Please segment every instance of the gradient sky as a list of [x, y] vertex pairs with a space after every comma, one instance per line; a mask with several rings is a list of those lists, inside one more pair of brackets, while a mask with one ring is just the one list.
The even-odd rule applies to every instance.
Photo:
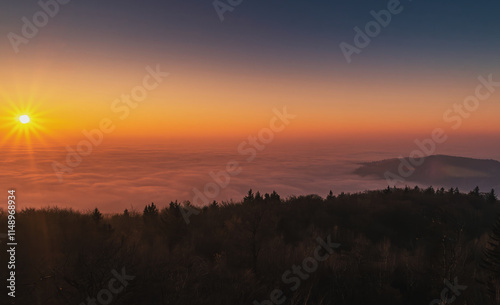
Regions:
[[[161, 136], [241, 136], [261, 127], [274, 107], [286, 106], [301, 116], [292, 128], [296, 134], [325, 136], [338, 134], [372, 132], [379, 134], [399, 132], [426, 132], [442, 122], [442, 113], [455, 102], [460, 102], [475, 89], [477, 76], [500, 73], [498, 30], [500, 26], [498, 1], [405, 1], [401, 3], [404, 8], [369, 46], [348, 65], [338, 46], [342, 41], [353, 43], [355, 25], [362, 27], [372, 19], [369, 12], [386, 8], [388, 1], [336, 1], [332, 4], [321, 1], [244, 1], [220, 21], [210, 1], [150, 1], [109, 2], [95, 1], [73, 1], [60, 7], [60, 11], [28, 44], [20, 46], [20, 54], [15, 54], [7, 38], [2, 39], [0, 82], [3, 106], [8, 99], [21, 108], [30, 103], [47, 113], [45, 127], [52, 131], [50, 135], [63, 140], [86, 128], [97, 126], [100, 119], [109, 116], [111, 102], [141, 82], [145, 67], [159, 65], [170, 74], [169, 78], [138, 107], [114, 135]], [[10, 32], [20, 33], [23, 16], [31, 17], [41, 8], [34, 2], [4, 4], [0, 13], [2, 38]], [[464, 128], [463, 132], [495, 133], [499, 125], [493, 121], [500, 107], [496, 96], [485, 103]]]
[[[363, 28], [373, 18], [369, 11], [386, 9], [389, 1], [244, 1], [231, 12], [226, 12], [222, 23], [211, 1], [176, 0], [115, 1], [75, 0], [60, 6], [59, 12], [26, 44], [21, 44], [17, 55], [8, 39], [9, 33], [21, 34], [23, 15], [30, 19], [41, 9], [36, 1], [8, 1], [0, 5], [0, 113], [0, 143], [3, 147], [41, 144], [47, 147], [74, 145], [83, 138], [81, 131], [96, 128], [103, 118], [112, 118], [117, 129], [106, 138], [107, 143], [128, 144], [132, 141], [155, 143], [160, 139], [219, 141], [236, 144], [267, 126], [275, 107], [299, 115], [280, 136], [291, 141], [342, 139], [346, 141], [405, 141], [411, 144], [417, 136], [428, 135], [436, 127], [444, 128], [464, 143], [472, 139], [497, 139], [499, 129], [500, 93], [495, 93], [456, 130], [442, 120], [444, 112], [474, 93], [480, 74], [500, 81], [499, 1], [401, 0], [402, 9], [361, 54], [352, 56], [353, 62], [348, 65], [339, 47], [340, 42], [353, 43], [355, 26]], [[123, 121], [110, 108], [112, 102], [142, 82], [147, 66], [158, 66], [171, 74]], [[26, 113], [32, 117], [33, 124], [29, 129], [13, 124], [18, 116]]]

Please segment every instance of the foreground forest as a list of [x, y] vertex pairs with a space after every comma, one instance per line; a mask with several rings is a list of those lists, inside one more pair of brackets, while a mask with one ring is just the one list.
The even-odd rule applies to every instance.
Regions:
[[[202, 209], [191, 208], [188, 203], [171, 202], [170, 206], [160, 209], [150, 203], [138, 212], [125, 210], [122, 214], [102, 215], [98, 210], [83, 212], [55, 208], [22, 210], [17, 215], [17, 287], [16, 304], [264, 304], [450, 304], [498, 304], [500, 287], [500, 225], [497, 221], [500, 205], [494, 192], [483, 193], [476, 189], [465, 194], [456, 190], [408, 188], [402, 189], [390, 188], [353, 194], [327, 195], [326, 199], [316, 195], [282, 198], [277, 194], [250, 193], [240, 202], [216, 202]], [[7, 228], [7, 213], [2, 211], [0, 217], [0, 228]], [[0, 256], [3, 266], [7, 261], [7, 253], [2, 249]], [[2, 278], [7, 278], [6, 268], [1, 268]], [[1, 246], [5, 250], [5, 238]]]

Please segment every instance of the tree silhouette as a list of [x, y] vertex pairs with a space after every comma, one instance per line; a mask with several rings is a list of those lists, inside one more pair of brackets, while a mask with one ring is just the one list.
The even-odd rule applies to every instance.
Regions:
[[496, 202], [498, 197], [497, 196], [494, 189], [492, 189], [490, 193], [487, 194], [487, 201], [493, 203], [495, 203]]
[[475, 197], [479, 197], [481, 196], [479, 187], [477, 186], [468, 194]]
[[492, 299], [498, 301], [494, 304], [499, 304], [500, 296], [500, 217], [498, 217], [496, 222], [491, 230], [489, 234], [489, 240], [487, 246], [483, 251], [483, 256], [480, 262], [480, 265], [484, 270], [487, 275], [485, 281], [481, 283], [486, 286], [487, 291], [489, 295]]
[[329, 193], [326, 198], [327, 201], [331, 201], [331, 200], [335, 199], [335, 197], [331, 189], [329, 192]]
[[392, 193], [392, 191], [389, 185], [384, 191], [384, 194], [388, 194]]
[[180, 205], [180, 203], [176, 200], [175, 202], [171, 201], [169, 204], [169, 210], [173, 211], [177, 211], [179, 209]]
[[99, 208], [95, 208], [93, 212], [92, 213], [92, 218], [97, 224], [101, 221], [103, 217], [101, 213], [98, 209]]
[[143, 218], [145, 222], [147, 222], [158, 218], [159, 213], [158, 209], [154, 203], [149, 204], [151, 205], [146, 205], [143, 212]]
[[273, 201], [275, 201], [280, 202], [281, 200], [281, 199], [278, 193], [274, 190], [273, 191], [270, 196], [270, 200]]
[[[105, 217], [95, 208], [85, 213], [58, 209], [25, 209], [17, 214], [22, 225], [17, 232], [26, 250], [15, 253], [24, 264], [19, 264], [20, 292], [28, 283], [30, 288], [19, 294], [18, 304], [81, 304], [87, 297], [96, 298], [102, 289], [107, 289], [111, 270], [126, 267], [127, 273], [138, 277], [113, 300], [113, 304], [222, 304], [253, 304], [255, 299], [260, 304], [270, 304], [269, 297], [273, 287], [289, 291], [291, 286], [284, 283], [281, 278], [285, 271], [304, 272], [311, 269], [312, 258], [329, 254], [324, 263], [319, 261], [315, 272], [295, 274], [287, 279], [301, 279], [301, 285], [292, 293], [287, 294], [287, 304], [429, 304], [429, 300], [438, 299], [443, 288], [448, 289], [448, 296], [452, 297], [453, 278], [458, 277], [460, 285], [470, 287], [453, 304], [495, 304], [495, 297], [500, 297], [500, 216], [500, 204], [485, 204], [489, 195], [497, 195], [492, 192], [475, 197], [465, 193], [435, 194], [411, 187], [390, 189], [391, 193], [385, 194], [383, 189], [358, 193], [341, 193], [333, 200], [325, 200], [318, 195], [298, 196], [281, 199], [276, 192], [265, 194], [263, 203], [259, 204], [257, 198], [262, 197], [252, 191], [246, 196], [247, 204], [240, 197], [238, 202], [212, 204], [205, 209], [196, 209], [186, 202], [173, 202], [160, 210], [153, 202], [137, 213], [133, 208]], [[327, 246], [330, 242], [342, 244], [342, 251], [317, 250], [319, 236]], [[0, 208], [0, 226], [7, 227], [8, 214]], [[187, 224], [181, 213], [184, 209], [195, 211]], [[0, 254], [0, 260], [8, 260], [5, 252]], [[443, 287], [443, 278], [451, 281]], [[119, 281], [110, 286], [119, 289]]]
[[258, 190], [257, 193], [255, 195], [255, 201], [260, 202], [262, 202], [264, 199]]
[[210, 205], [210, 208], [214, 209], [218, 208], [219, 205], [218, 205], [217, 201], [214, 200]]
[[250, 189], [247, 194], [248, 195], [243, 198], [243, 202], [246, 203], [253, 202], [255, 199], [252, 189]]
[[448, 192], [449, 195], [454, 195], [455, 194], [455, 190], [453, 187], [449, 189]]

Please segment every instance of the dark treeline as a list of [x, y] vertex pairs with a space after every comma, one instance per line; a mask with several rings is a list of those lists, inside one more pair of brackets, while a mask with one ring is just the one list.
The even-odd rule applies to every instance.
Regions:
[[[438, 301], [442, 296], [459, 304], [494, 304], [500, 290], [500, 223], [496, 223], [500, 208], [494, 192], [482, 193], [477, 189], [465, 194], [455, 189], [445, 190], [423, 189], [417, 188], [389, 189], [334, 196], [331, 192], [325, 199], [317, 195], [283, 198], [276, 194], [249, 193], [241, 202], [215, 202], [199, 210], [174, 202], [161, 210], [151, 203], [140, 211], [125, 211], [121, 214], [103, 215], [97, 209], [85, 213], [59, 208], [25, 209], [17, 214], [17, 289], [16, 304], [146, 304], [273, 304], [269, 299], [286, 304], [445, 304]], [[334, 251], [321, 250], [318, 254], [329, 257], [312, 268], [303, 265], [318, 249], [318, 238], [340, 244]], [[0, 227], [7, 228], [7, 213], [2, 211]], [[116, 280], [116, 273], [125, 272], [129, 278]], [[6, 252], [1, 251], [1, 262], [7, 262]], [[3, 267], [2, 278], [8, 278]], [[284, 293], [276, 295], [277, 288]]]

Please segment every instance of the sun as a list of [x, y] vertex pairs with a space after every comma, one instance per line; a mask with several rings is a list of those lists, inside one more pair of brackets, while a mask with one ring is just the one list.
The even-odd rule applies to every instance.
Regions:
[[30, 117], [27, 115], [22, 115], [19, 117], [19, 121], [23, 124], [26, 124], [30, 122]]
[[11, 100], [7, 100], [7, 105], [0, 106], [0, 133], [2, 136], [0, 139], [0, 147], [6, 146], [13, 147], [32, 147], [33, 141], [34, 139], [37, 144], [44, 144], [47, 135], [46, 120], [44, 116], [47, 111], [40, 111], [39, 106], [36, 106], [31, 103], [15, 103]]

